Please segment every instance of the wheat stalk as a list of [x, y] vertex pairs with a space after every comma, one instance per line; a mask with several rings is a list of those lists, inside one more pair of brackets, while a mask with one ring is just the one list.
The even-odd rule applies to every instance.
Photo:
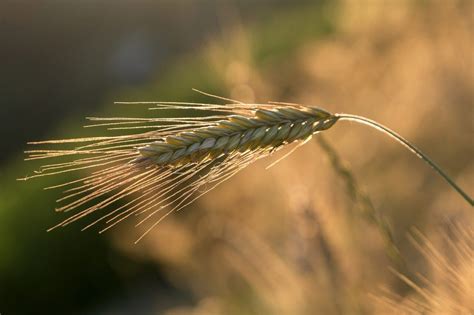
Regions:
[[474, 205], [473, 199], [456, 184], [440, 167], [425, 154], [419, 149], [404, 138], [400, 135], [394, 131], [379, 123], [364, 117], [356, 115], [348, 114], [337, 114], [336, 116], [341, 120], [346, 120], [355, 122], [367, 125], [388, 135], [404, 146], [434, 169], [449, 185], [453, 188], [472, 206]]
[[[64, 196], [57, 201], [64, 204], [55, 210], [65, 212], [82, 209], [53, 228], [65, 226], [98, 210], [110, 209], [108, 213], [84, 227], [86, 229], [101, 221], [107, 223], [102, 232], [131, 216], [143, 216], [137, 225], [145, 223], [167, 209], [159, 218], [154, 220], [139, 240], [168, 215], [181, 209], [229, 178], [253, 162], [295, 142], [299, 142], [295, 149], [310, 139], [313, 134], [329, 129], [339, 120], [351, 120], [371, 125], [391, 135], [414, 151], [432, 166], [472, 205], [472, 200], [430, 160], [426, 156], [395, 133], [376, 123], [360, 117], [342, 114], [332, 114], [319, 108], [286, 103], [248, 104], [219, 97], [232, 103], [223, 105], [215, 104], [168, 102], [137, 103], [154, 105], [150, 110], [183, 111], [204, 111], [204, 116], [191, 117], [183, 115], [175, 118], [132, 118], [126, 117], [104, 118], [87, 118], [95, 123], [85, 127], [106, 127], [112, 130], [123, 130], [127, 135], [32, 142], [33, 145], [74, 144], [74, 148], [68, 150], [40, 149], [26, 151], [28, 160], [44, 159], [64, 157], [73, 159], [71, 161], [46, 165], [27, 179], [84, 170], [92, 171], [81, 179], [46, 188], [67, 188]], [[151, 129], [145, 132], [131, 133], [141, 129]]]

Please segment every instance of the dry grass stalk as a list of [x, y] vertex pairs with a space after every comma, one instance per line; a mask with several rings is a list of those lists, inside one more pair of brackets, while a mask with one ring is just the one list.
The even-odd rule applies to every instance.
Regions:
[[[65, 157], [72, 157], [73, 161], [44, 165], [36, 174], [25, 179], [88, 169], [92, 169], [91, 174], [83, 178], [48, 188], [68, 187], [65, 191], [66, 195], [57, 201], [65, 204], [56, 209], [64, 212], [80, 210], [53, 228], [65, 226], [98, 210], [111, 209], [108, 213], [88, 225], [84, 230], [101, 221], [107, 224], [101, 232], [132, 216], [143, 216], [137, 225], [143, 224], [158, 216], [163, 209], [169, 209], [152, 223], [142, 237], [168, 215], [185, 207], [256, 160], [267, 156], [293, 142], [305, 143], [315, 133], [331, 128], [338, 120], [350, 120], [364, 123], [381, 130], [395, 138], [430, 164], [456, 189], [472, 204], [472, 200], [433, 163], [418, 150], [397, 134], [382, 126], [365, 118], [346, 114], [330, 114], [322, 109], [287, 103], [249, 104], [218, 97], [231, 103], [226, 105], [173, 102], [154, 102], [137, 104], [153, 104], [152, 110], [183, 111], [205, 111], [205, 116], [196, 117], [182, 116], [175, 118], [88, 118], [97, 123], [88, 127], [105, 127], [115, 130], [125, 130], [128, 135], [33, 142], [34, 145], [53, 144], [65, 145], [74, 144], [74, 148], [67, 150], [42, 149], [27, 151], [29, 160]], [[131, 134], [132, 130], [152, 129], [146, 132]]]
[[420, 274], [415, 278], [396, 272], [397, 276], [413, 290], [407, 297], [401, 297], [388, 290], [383, 296], [373, 297], [389, 314], [472, 314], [474, 310], [474, 277], [474, 245], [473, 241], [474, 231], [470, 224], [449, 223], [448, 230], [440, 231], [442, 241], [438, 244], [434, 243], [419, 231], [414, 228], [411, 239], [412, 243], [423, 256], [425, 260], [430, 274]]
[[406, 269], [405, 262], [398, 249], [389, 223], [382, 213], [375, 208], [370, 197], [359, 185], [352, 171], [342, 160], [336, 151], [322, 135], [317, 138], [318, 143], [327, 155], [334, 170], [344, 181], [346, 185], [346, 190], [349, 196], [358, 208], [360, 214], [371, 223], [376, 226], [385, 243], [385, 246], [387, 254], [399, 268]]

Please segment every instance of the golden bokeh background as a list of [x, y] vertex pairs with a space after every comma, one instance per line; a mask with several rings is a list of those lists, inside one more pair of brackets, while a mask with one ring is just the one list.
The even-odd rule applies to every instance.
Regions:
[[[42, 283], [48, 292], [31, 299], [33, 306], [45, 308], [50, 302], [55, 308], [44, 309], [46, 313], [202, 315], [207, 314], [396, 314], [462, 314], [474, 311], [474, 268], [472, 264], [473, 209], [418, 158], [386, 136], [368, 127], [341, 121], [274, 166], [266, 170], [283, 152], [255, 163], [184, 210], [170, 216], [137, 245], [133, 242], [142, 231], [130, 221], [99, 237], [92, 232], [79, 233], [80, 225], [44, 235], [48, 224], [60, 221], [62, 217], [51, 212], [56, 194], [39, 190], [51, 180], [24, 184], [12, 181], [35, 166], [21, 162], [21, 154], [12, 153], [2, 167], [0, 210], [5, 223], [0, 223], [0, 314], [34, 313], [34, 308], [19, 307], [42, 289], [30, 284]], [[474, 19], [472, 1], [342, 0], [314, 2], [271, 1], [254, 9], [245, 2], [202, 2], [204, 8], [212, 7], [216, 21], [201, 43], [170, 54], [164, 65], [150, 69], [142, 80], [117, 83], [102, 94], [93, 110], [103, 116], [140, 115], [140, 110], [111, 105], [114, 100], [153, 101], [162, 100], [219, 102], [190, 91], [194, 88], [248, 102], [286, 101], [322, 107], [328, 111], [350, 113], [369, 117], [394, 129], [428, 154], [472, 196], [473, 191]], [[77, 136], [80, 123], [79, 110], [65, 115], [43, 133], [57, 137]], [[179, 9], [180, 22], [167, 30], [172, 38], [173, 32], [191, 34], [185, 19], [197, 6], [188, 1], [179, 1], [168, 13]], [[148, 36], [130, 49], [146, 58]], [[392, 244], [386, 240], [381, 222], [387, 222], [393, 237]], [[61, 267], [58, 272], [42, 272], [48, 265]], [[64, 303], [51, 302], [56, 295], [65, 297]], [[35, 262], [35, 251], [47, 247]], [[80, 113], [89, 116], [90, 107]], [[434, 249], [425, 255], [422, 248]], [[402, 275], [414, 282], [410, 286]], [[394, 255], [391, 245], [400, 251]], [[155, 8], [166, 7], [165, 1]], [[35, 115], [36, 107], [27, 115]]]

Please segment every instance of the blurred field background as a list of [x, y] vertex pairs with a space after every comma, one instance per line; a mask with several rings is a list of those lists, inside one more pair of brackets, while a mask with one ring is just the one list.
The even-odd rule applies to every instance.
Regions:
[[[474, 15], [473, 1], [424, 0], [254, 1], [61, 1], [1, 2], [0, 7], [0, 89], [1, 93], [0, 196], [0, 314], [154, 314], [177, 315], [232, 314], [400, 314], [402, 309], [431, 314], [474, 314], [474, 268], [472, 264], [474, 220], [471, 208], [433, 172], [399, 144], [364, 126], [341, 122], [324, 134], [324, 141], [313, 140], [269, 170], [264, 168], [282, 154], [257, 162], [194, 204], [165, 220], [137, 246], [132, 243], [142, 231], [128, 222], [107, 233], [80, 232], [80, 223], [47, 234], [45, 230], [65, 217], [54, 212], [54, 202], [61, 192], [41, 190], [72, 175], [18, 183], [15, 179], [31, 173], [40, 163], [22, 161], [26, 141], [92, 135], [98, 130], [82, 129], [84, 116], [150, 116], [145, 107], [114, 105], [113, 101], [217, 101], [193, 92], [192, 88], [248, 102], [286, 101], [319, 106], [333, 112], [345, 112], [366, 116], [393, 128], [425, 151], [447, 171], [469, 194], [473, 195]], [[388, 222], [400, 255], [394, 255], [380, 230], [380, 219]], [[422, 241], [422, 248], [437, 248], [427, 255], [410, 240], [415, 228], [431, 242]], [[397, 270], [426, 291], [413, 289], [396, 275]], [[370, 198], [375, 210], [370, 209], [365, 197]]]

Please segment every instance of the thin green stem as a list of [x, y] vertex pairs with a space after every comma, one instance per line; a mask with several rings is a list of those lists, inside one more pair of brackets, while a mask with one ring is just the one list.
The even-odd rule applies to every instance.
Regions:
[[428, 164], [453, 188], [472, 206], [474, 206], [473, 199], [454, 182], [441, 168], [426, 155], [420, 150], [405, 139], [397, 133], [390, 129], [374, 121], [367, 118], [355, 115], [347, 114], [335, 114], [341, 120], [345, 120], [352, 121], [367, 125], [372, 127], [388, 135], [399, 142], [424, 161]]

